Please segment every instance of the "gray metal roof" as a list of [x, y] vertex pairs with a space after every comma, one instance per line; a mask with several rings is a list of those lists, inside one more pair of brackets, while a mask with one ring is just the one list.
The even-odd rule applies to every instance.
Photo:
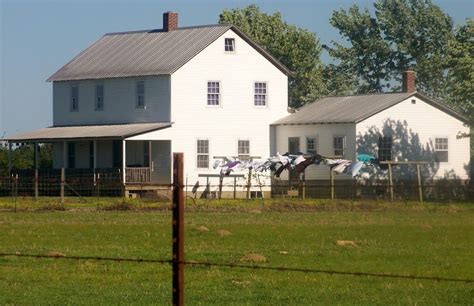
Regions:
[[154, 75], [172, 74], [227, 31], [232, 29], [287, 75], [292, 73], [281, 63], [234, 26], [221, 24], [204, 26], [184, 27], [168, 32], [161, 30], [153, 30], [113, 33], [106, 34], [78, 55], [52, 75], [47, 81], [56, 81], [109, 78]]
[[274, 122], [273, 125], [313, 124], [324, 123], [357, 123], [366, 119], [413, 96], [417, 97], [429, 104], [443, 111], [464, 122], [468, 122], [468, 119], [462, 115], [450, 109], [439, 102], [419, 92], [411, 92], [409, 93], [391, 93], [328, 97], [324, 98], [300, 108], [297, 112]]
[[17, 134], [6, 138], [5, 140], [13, 142], [45, 141], [43, 142], [54, 141], [86, 139], [96, 139], [101, 138], [118, 139], [122, 139], [149, 132], [170, 127], [172, 123], [168, 122], [164, 122], [160, 123], [150, 123], [128, 124], [102, 125], [78, 126], [50, 127]]

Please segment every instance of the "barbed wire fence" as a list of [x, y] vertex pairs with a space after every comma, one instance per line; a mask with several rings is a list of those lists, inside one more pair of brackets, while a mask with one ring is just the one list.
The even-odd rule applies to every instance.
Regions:
[[[349, 271], [319, 268], [307, 268], [228, 263], [230, 262], [193, 261], [184, 259], [184, 214], [186, 195], [189, 185], [183, 180], [183, 153], [174, 153], [173, 163], [173, 183], [162, 187], [172, 188], [171, 206], [172, 214], [172, 246], [171, 259], [109, 257], [91, 255], [75, 256], [67, 256], [61, 253], [53, 254], [35, 254], [31, 253], [25, 254], [18, 252], [13, 253], [5, 252], [0, 253], [0, 257], [10, 257], [63, 260], [93, 260], [102, 261], [143, 263], [156, 264], [170, 264], [172, 268], [172, 282], [173, 286], [172, 295], [174, 305], [184, 305], [184, 270], [186, 266], [199, 266], [218, 267], [232, 269], [243, 269], [266, 270], [278, 272], [291, 272], [311, 274], [342, 275], [360, 277], [394, 278], [412, 280], [421, 280], [443, 282], [453, 282], [474, 283], [474, 279], [466, 278], [457, 278], [427, 275], [400, 274], [384, 272]], [[123, 185], [117, 173], [105, 174], [97, 173], [91, 178], [89, 174], [82, 175], [78, 174], [68, 179], [63, 169], [59, 176], [54, 173], [40, 177], [36, 173], [33, 180], [29, 178], [24, 179], [20, 174], [15, 174], [5, 179], [0, 180], [0, 187], [3, 192], [2, 196], [11, 196], [14, 202], [14, 210], [17, 210], [17, 197], [33, 194], [35, 198], [46, 195], [58, 198], [64, 203], [64, 197], [70, 196], [87, 202], [105, 195], [123, 197]], [[251, 187], [247, 184], [236, 184], [235, 179], [230, 193], [236, 196], [235, 188], [245, 189]], [[308, 185], [300, 183], [294, 186], [285, 185], [285, 188], [289, 187], [300, 192], [302, 188], [308, 188]], [[255, 188], [263, 193], [263, 188], [268, 186], [260, 182]], [[213, 186], [218, 188], [221, 193], [223, 189], [222, 180], [221, 183]], [[331, 195], [334, 196], [334, 185], [329, 185]], [[99, 209], [99, 200], [97, 200], [97, 208]], [[169, 200], [164, 202], [171, 204]]]
[[[117, 202], [121, 202], [125, 196], [142, 198], [144, 204], [149, 200], [166, 202], [170, 201], [172, 185], [168, 184], [151, 184], [144, 182], [139, 182], [127, 185], [131, 190], [125, 192], [125, 187], [121, 180], [122, 176], [118, 170], [98, 170], [94, 173], [76, 169], [72, 171], [67, 169], [61, 173], [61, 169], [37, 170], [24, 170], [15, 172], [10, 176], [0, 176], [0, 199], [10, 200], [14, 211], [26, 199], [34, 203], [42, 203], [47, 201], [58, 208], [71, 199], [78, 203], [88, 204], [96, 203], [96, 209], [101, 209], [100, 204], [106, 199], [115, 198]], [[416, 181], [401, 181], [390, 184], [386, 181], [377, 181], [363, 182], [355, 180], [286, 180], [272, 179], [271, 185], [260, 179], [248, 180], [245, 176], [241, 178], [225, 177], [220, 181], [217, 174], [196, 188], [196, 182], [185, 182], [185, 198], [191, 204], [224, 199], [260, 199], [264, 201], [292, 198], [304, 199], [373, 200], [383, 200], [390, 201], [393, 194], [396, 201], [419, 201], [419, 187]], [[421, 186], [424, 201], [468, 201], [474, 199], [473, 184], [468, 184], [456, 181], [444, 180], [426, 182]]]

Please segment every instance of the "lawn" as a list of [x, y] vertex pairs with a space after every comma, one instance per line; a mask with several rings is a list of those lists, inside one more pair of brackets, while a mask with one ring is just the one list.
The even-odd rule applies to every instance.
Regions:
[[[250, 202], [211, 203], [201, 207], [191, 207], [186, 214], [186, 260], [226, 263], [245, 263], [240, 260], [250, 253], [262, 254], [267, 261], [258, 265], [366, 272], [377, 272], [474, 279], [474, 204], [427, 204], [423, 205], [406, 203], [386, 204], [382, 203], [320, 202], [301, 203], [296, 201], [266, 203]], [[226, 304], [267, 305], [349, 304], [471, 304], [474, 299], [474, 283], [450, 282], [305, 273], [217, 267], [189, 266], [185, 270], [186, 302], [191, 305]], [[102, 256], [171, 259], [171, 213], [165, 210], [141, 211], [95, 211], [97, 207], [91, 204], [88, 209], [77, 209], [78, 205], [71, 203], [65, 211], [48, 210], [9, 212], [0, 213], [0, 252], [19, 252], [23, 254], [46, 254], [53, 251], [70, 256]], [[90, 260], [38, 259], [8, 256], [0, 258], [0, 304], [72, 304], [76, 305], [121, 304], [169, 304], [171, 295], [171, 270], [168, 264], [111, 262]], [[338, 240], [353, 241], [354, 245], [337, 245]], [[218, 230], [230, 231], [230, 235], [220, 236]], [[208, 227], [209, 231], [203, 231], [202, 226]]]

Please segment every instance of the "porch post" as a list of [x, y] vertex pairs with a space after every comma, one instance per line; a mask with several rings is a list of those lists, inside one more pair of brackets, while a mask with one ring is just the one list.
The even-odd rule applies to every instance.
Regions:
[[151, 157], [151, 140], [149, 140], [148, 143], [148, 167], [150, 168], [150, 172], [153, 172], [153, 164], [151, 162], [152, 158]]
[[34, 145], [34, 187], [34, 192], [35, 198], [37, 201], [39, 194], [39, 186], [38, 181], [39, 177], [38, 172], [38, 154], [39, 156], [38, 147], [38, 142], [35, 142]]
[[97, 165], [97, 140], [94, 140], [93, 143], [93, 165], [94, 179], [95, 177]]
[[9, 176], [11, 175], [12, 169], [12, 143], [10, 142], [8, 142], [8, 149], [9, 147], [8, 154], [8, 162]]
[[123, 183], [125, 186], [126, 180], [126, 141], [124, 140], [122, 140], [122, 167]]
[[67, 151], [67, 141], [63, 141], [63, 168], [68, 168]]
[[34, 142], [34, 169], [38, 169], [38, 142]]

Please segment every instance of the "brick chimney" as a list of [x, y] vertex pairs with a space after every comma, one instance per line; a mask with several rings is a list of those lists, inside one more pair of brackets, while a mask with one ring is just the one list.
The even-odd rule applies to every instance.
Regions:
[[174, 12], [165, 12], [163, 15], [163, 30], [167, 32], [175, 30], [178, 28], [178, 14]]
[[402, 73], [402, 92], [408, 92], [408, 93], [416, 91], [416, 87], [415, 72], [411, 69], [408, 70], [403, 72]]

